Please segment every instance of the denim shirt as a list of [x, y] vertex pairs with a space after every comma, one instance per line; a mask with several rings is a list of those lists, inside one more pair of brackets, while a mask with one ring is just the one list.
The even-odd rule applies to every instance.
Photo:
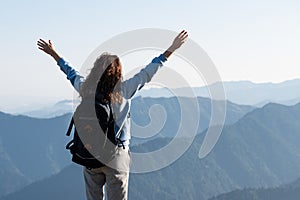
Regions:
[[[130, 117], [129, 113], [131, 105], [131, 100], [136, 93], [147, 83], [151, 80], [154, 75], [163, 64], [167, 60], [165, 56], [161, 54], [153, 59], [148, 65], [139, 72], [129, 79], [122, 82], [121, 86], [122, 98], [122, 104], [116, 103], [111, 105], [113, 110], [114, 118], [116, 123], [115, 128], [116, 138], [118, 138], [122, 141], [124, 145], [129, 145], [131, 136], [130, 133]], [[67, 76], [67, 78], [71, 83], [77, 92], [79, 92], [81, 87], [85, 80], [85, 78], [79, 74], [79, 72], [74, 69], [69, 63], [62, 58], [60, 58], [57, 63], [60, 68]]]

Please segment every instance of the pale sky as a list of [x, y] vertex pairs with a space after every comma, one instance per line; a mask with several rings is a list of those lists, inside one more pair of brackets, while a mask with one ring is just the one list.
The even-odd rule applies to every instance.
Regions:
[[[213, 61], [223, 81], [249, 80], [253, 82], [280, 82], [300, 77], [300, 0], [257, 0], [249, 1], [237, 0], [219, 1], [215, 0], [209, 1], [196, 0], [190, 1], [164, 1], [160, 0], [146, 1], [70, 1], [54, 0], [50, 1], [34, 0], [23, 1], [11, 0], [9, 1], [1, 1], [0, 12], [1, 38], [0, 36], [1, 52], [0, 109], [6, 108], [15, 104], [19, 106], [23, 104], [48, 100], [70, 99], [74, 95], [72, 88], [54, 61], [36, 48], [36, 41], [40, 38], [51, 39], [55, 45], [58, 52], [78, 69], [93, 50], [102, 43], [114, 36], [127, 31], [144, 28], [157, 28], [170, 30], [178, 32], [183, 29], [188, 30], [190, 38], [196, 42], [203, 48]], [[140, 65], [147, 63], [150, 59]], [[10, 100], [15, 97], [15, 101]]]

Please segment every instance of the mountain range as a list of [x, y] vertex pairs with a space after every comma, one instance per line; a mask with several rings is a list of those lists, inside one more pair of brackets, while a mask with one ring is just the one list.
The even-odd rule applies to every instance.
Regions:
[[[70, 155], [65, 149], [65, 144], [71, 139], [64, 136], [71, 117], [71, 113], [56, 117], [39, 119], [21, 115], [13, 115], [0, 112], [0, 125], [1, 129], [0, 140], [0, 158], [1, 162], [0, 181], [0, 196], [6, 195], [19, 189], [29, 184], [55, 174], [59, 172], [70, 163]], [[189, 100], [185, 98], [180, 99], [176, 98], [145, 98], [139, 97], [134, 100], [131, 112], [132, 121], [140, 126], [144, 126], [150, 123], [149, 110], [153, 105], [159, 105], [165, 110], [166, 116], [166, 121], [163, 128], [155, 136], [148, 138], [138, 138], [133, 136], [130, 144], [136, 145], [158, 138], [173, 137], [176, 132], [177, 125], [180, 121], [180, 115], [175, 113], [180, 113], [180, 108], [178, 101], [183, 102]], [[227, 113], [225, 123], [230, 124], [234, 123], [247, 113], [255, 109], [250, 106], [242, 106], [227, 102]], [[205, 98], [198, 98], [200, 110], [201, 119], [199, 123], [199, 133], [207, 128], [209, 124], [210, 114], [210, 100]], [[151, 117], [160, 119], [160, 113], [155, 112]], [[133, 125], [131, 131], [137, 131], [138, 127]]]
[[[276, 104], [269, 104], [261, 108], [256, 109], [248, 113], [233, 125], [228, 125], [224, 127], [222, 134], [217, 144], [213, 150], [208, 156], [201, 160], [197, 158], [200, 146], [203, 140], [203, 134], [198, 135], [193, 144], [187, 152], [178, 160], [170, 166], [166, 168], [156, 172], [148, 174], [140, 174], [133, 176], [131, 184], [133, 199], [207, 199], [215, 195], [236, 189], [240, 189], [250, 187], [275, 187], [282, 184], [290, 182], [300, 177], [300, 151], [298, 143], [300, 136], [299, 132], [300, 124], [298, 123], [300, 119], [300, 104], [293, 106], [287, 106]], [[149, 148], [159, 142], [157, 141], [149, 144]], [[144, 144], [141, 148], [147, 148]]]
[[[286, 184], [300, 177], [300, 151], [298, 143], [300, 136], [299, 132], [300, 128], [300, 104], [289, 106], [271, 103], [261, 108], [253, 109], [242, 116], [235, 123], [227, 124], [223, 129], [220, 139], [210, 154], [206, 157], [202, 159], [198, 158], [199, 149], [203, 141], [205, 130], [197, 135], [193, 143], [183, 156], [170, 165], [160, 170], [154, 172], [139, 174], [131, 174], [129, 184], [129, 199], [140, 199], [138, 200], [149, 199], [194, 199], [205, 200], [221, 194], [236, 190], [241, 190], [245, 188], [263, 188], [278, 187], [281, 185]], [[38, 182], [33, 183], [16, 192], [2, 197], [1, 200], [38, 199], [68, 199], [69, 190], [70, 185], [75, 185], [72, 189], [72, 199], [82, 199], [84, 192], [81, 168], [77, 166], [72, 165], [65, 168], [58, 173]], [[158, 149], [171, 141], [173, 138], [163, 137], [159, 137], [145, 143], [132, 146], [132, 152], [137, 152]], [[184, 140], [189, 138], [179, 138]], [[28, 161], [29, 164], [33, 161]]]

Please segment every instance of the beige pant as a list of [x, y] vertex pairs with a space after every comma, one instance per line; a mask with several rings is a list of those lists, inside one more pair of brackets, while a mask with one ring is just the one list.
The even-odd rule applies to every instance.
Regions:
[[103, 187], [106, 183], [106, 194], [107, 200], [127, 200], [128, 190], [129, 169], [130, 157], [130, 153], [128, 148], [124, 149], [122, 147], [117, 149], [114, 162], [119, 163], [122, 165], [128, 165], [127, 170], [121, 170], [106, 166], [94, 169], [90, 169], [84, 168], [84, 177], [86, 189], [86, 194], [87, 200], [103, 200]]

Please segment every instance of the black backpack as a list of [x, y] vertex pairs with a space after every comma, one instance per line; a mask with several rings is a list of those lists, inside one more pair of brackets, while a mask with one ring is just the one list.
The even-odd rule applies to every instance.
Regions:
[[114, 149], [118, 146], [118, 142], [115, 138], [115, 133], [114, 128], [115, 122], [113, 116], [111, 107], [109, 101], [101, 102], [96, 99], [83, 99], [76, 109], [71, 120], [66, 136], [70, 136], [70, 135], [74, 125], [74, 130], [73, 139], [66, 145], [66, 149], [70, 150], [72, 157], [72, 161], [80, 165], [84, 166], [88, 168], [97, 168], [101, 167], [105, 165], [104, 163], [108, 163], [114, 153]]

